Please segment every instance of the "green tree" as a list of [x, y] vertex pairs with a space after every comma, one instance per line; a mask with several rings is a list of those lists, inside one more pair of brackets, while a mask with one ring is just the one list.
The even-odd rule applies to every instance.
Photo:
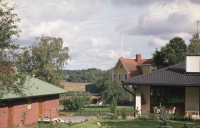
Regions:
[[74, 91], [70, 92], [68, 92], [68, 97], [70, 98], [66, 99], [65, 98], [62, 102], [65, 109], [66, 107], [70, 110], [81, 110], [79, 109], [84, 108], [85, 105], [89, 105], [88, 106], [91, 104], [92, 100], [92, 95], [89, 93], [84, 92], [82, 93], [78, 93]]
[[18, 27], [17, 23], [19, 23], [21, 19], [18, 16], [14, 11], [16, 7], [16, 5], [10, 6], [7, 5], [10, 4], [10, 3], [4, 0], [1, 0], [0, 3], [0, 98], [4, 96], [5, 94], [9, 93], [20, 94], [18, 95], [22, 96], [26, 95], [23, 92], [23, 86], [26, 80], [26, 75], [19, 71], [20, 72], [15, 73], [14, 70], [14, 62], [11, 62], [11, 60], [13, 60], [12, 56], [14, 51], [18, 49], [19, 49], [19, 45], [13, 44], [18, 37], [20, 36], [19, 34], [21, 31]]
[[[166, 46], [161, 47], [161, 50], [159, 51], [156, 49], [155, 53], [153, 53], [153, 60], [154, 58], [153, 66], [157, 68], [158, 69], [179, 63], [180, 62], [184, 62], [185, 60], [185, 56], [187, 53], [187, 45], [186, 45], [184, 40], [180, 37], [175, 37], [169, 41], [170, 42], [166, 44]], [[167, 61], [169, 62], [166, 62]]]
[[98, 78], [95, 82], [96, 87], [95, 85], [95, 87], [100, 93], [101, 98], [106, 98], [107, 101], [111, 101], [113, 98], [116, 99], [123, 93], [125, 92], [123, 88], [119, 83], [120, 82], [118, 82], [114, 80], [113, 82], [111, 76], [107, 74], [103, 74], [103, 76]]
[[58, 38], [46, 36], [42, 35], [44, 36], [38, 37], [36, 38], [36, 42], [32, 45], [27, 48], [26, 46], [21, 54], [16, 54], [15, 58], [17, 61], [16, 65], [17, 69], [21, 71], [26, 72], [30, 75], [35, 75], [35, 77], [37, 77], [41, 80], [45, 81], [54, 85], [61, 87], [60, 82], [63, 78], [62, 70], [64, 66], [64, 64], [68, 64], [66, 62], [69, 58], [69, 54], [68, 56], [69, 51], [68, 47], [63, 47], [63, 42], [62, 38]]
[[191, 40], [190, 38], [190, 44], [188, 46], [188, 53], [191, 55], [200, 55], [200, 41], [199, 34], [197, 33], [195, 33], [192, 38]]

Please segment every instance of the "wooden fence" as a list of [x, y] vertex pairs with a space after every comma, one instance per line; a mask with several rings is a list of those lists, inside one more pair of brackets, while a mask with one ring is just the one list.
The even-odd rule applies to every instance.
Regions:
[[[101, 110], [97, 111], [93, 110], [88, 111], [82, 110], [60, 110], [60, 113], [61, 111], [60, 115], [63, 115], [61, 113], [64, 113], [70, 114], [74, 113], [74, 116], [92, 116], [90, 115], [96, 116], [98, 114], [101, 116], [107, 116], [108, 113], [111, 113], [111, 111], [105, 111]], [[133, 116], [134, 115], [134, 111], [128, 110], [130, 111], [127, 110], [126, 112], [128, 117], [128, 113], [129, 113]], [[122, 111], [121, 110], [117, 110], [116, 113], [119, 117], [120, 116], [122, 115]]]

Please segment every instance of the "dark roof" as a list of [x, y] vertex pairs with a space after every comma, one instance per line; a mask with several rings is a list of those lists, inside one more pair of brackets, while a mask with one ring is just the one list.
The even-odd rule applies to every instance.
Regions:
[[141, 85], [158, 86], [164, 86], [162, 85], [169, 86], [200, 86], [200, 74], [187, 74], [185, 68], [185, 63], [181, 63], [161, 69], [159, 69], [155, 71], [141, 75], [134, 77], [128, 79], [124, 81], [123, 82], [124, 85]]

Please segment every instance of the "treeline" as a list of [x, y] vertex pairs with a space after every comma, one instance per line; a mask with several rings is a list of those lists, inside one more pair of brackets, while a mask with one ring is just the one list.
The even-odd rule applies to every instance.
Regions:
[[64, 79], [70, 82], [85, 83], [94, 83], [95, 80], [100, 77], [105, 73], [111, 76], [112, 72], [112, 70], [111, 69], [105, 70], [104, 71], [96, 68], [88, 68], [90, 69], [74, 70], [63, 70]]

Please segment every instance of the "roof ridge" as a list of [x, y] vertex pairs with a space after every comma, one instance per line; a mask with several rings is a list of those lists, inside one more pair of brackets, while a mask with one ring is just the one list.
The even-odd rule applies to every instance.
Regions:
[[[133, 78], [137, 78], [141, 76], [141, 75], [145, 76], [152, 73], [161, 71], [167, 69], [171, 67], [173, 67], [180, 64], [183, 64], [183, 62], [180, 62], [180, 63], [173, 65], [160, 69], [147, 73], [136, 76], [132, 77]], [[127, 78], [130, 79], [132, 78]]]

